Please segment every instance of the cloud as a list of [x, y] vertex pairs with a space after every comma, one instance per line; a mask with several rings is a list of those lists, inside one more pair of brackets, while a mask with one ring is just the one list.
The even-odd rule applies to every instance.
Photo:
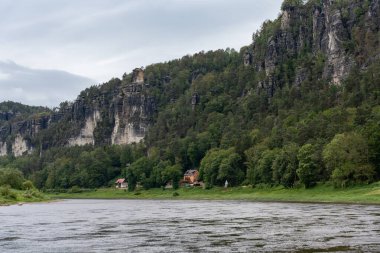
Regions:
[[[280, 10], [281, 0], [134, 0], [16, 0], [0, 0], [0, 7], [0, 60], [11, 59], [20, 65], [35, 69], [52, 69], [61, 70], [81, 76], [86, 76], [99, 83], [107, 81], [113, 77], [120, 77], [125, 72], [131, 72], [133, 68], [174, 59], [203, 50], [207, 51], [230, 47], [238, 50], [242, 47], [251, 43], [252, 33], [256, 31], [264, 20], [276, 18]], [[0, 77], [1, 81], [20, 79], [14, 71], [11, 77], [2, 70]], [[71, 87], [66, 76], [62, 82]], [[66, 99], [71, 96], [64, 96], [59, 101]], [[52, 96], [48, 93], [44, 93], [47, 98]], [[55, 81], [62, 77], [57, 74]], [[21, 101], [26, 95], [16, 100]], [[13, 99], [15, 96], [6, 99]], [[49, 78], [53, 78], [49, 73]]]
[[58, 106], [60, 102], [67, 100], [74, 100], [81, 90], [94, 84], [95, 82], [88, 78], [72, 74], [64, 71], [56, 70], [49, 70], [33, 69], [21, 66], [11, 61], [0, 61], [0, 101], [10, 100], [30, 105], [39, 105], [53, 107]]

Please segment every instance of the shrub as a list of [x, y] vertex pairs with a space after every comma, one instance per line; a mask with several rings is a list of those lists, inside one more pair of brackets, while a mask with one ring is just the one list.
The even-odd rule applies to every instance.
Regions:
[[68, 193], [80, 193], [84, 191], [78, 186], [72, 186], [74, 187], [70, 187], [72, 188], [68, 190]]
[[11, 189], [9, 185], [5, 185], [7, 186], [0, 187], [0, 195], [1, 195], [6, 198], [11, 199], [17, 199], [17, 194], [13, 191]]
[[0, 171], [3, 173], [0, 173], [0, 185], [4, 185], [6, 184], [15, 189], [22, 189], [22, 184], [24, 180], [22, 173], [19, 170], [11, 168], [8, 168]]
[[24, 190], [30, 190], [35, 188], [33, 184], [30, 180], [26, 180], [28, 181], [23, 182], [22, 187]]
[[42, 198], [42, 197], [41, 193], [37, 190], [33, 189], [28, 189], [30, 190], [26, 190], [23, 194], [23, 197], [28, 198], [34, 198], [32, 197], [38, 198]]

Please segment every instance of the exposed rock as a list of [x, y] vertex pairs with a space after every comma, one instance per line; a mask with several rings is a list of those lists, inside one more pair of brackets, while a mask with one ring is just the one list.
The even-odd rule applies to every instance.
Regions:
[[244, 66], [248, 66], [251, 65], [252, 61], [252, 56], [250, 52], [246, 51], [244, 54]]
[[83, 91], [74, 102], [65, 102], [50, 112], [42, 113], [31, 116], [27, 119], [18, 118], [14, 112], [0, 112], [0, 157], [11, 153], [17, 156], [31, 153], [35, 148], [41, 151], [50, 147], [59, 146], [125, 144], [139, 142], [143, 139], [155, 113], [155, 99], [149, 96], [149, 85], [144, 84], [144, 70], [138, 67], [133, 72], [131, 83], [124, 84], [118, 79], [113, 79], [108, 83], [101, 86], [94, 86]]
[[133, 70], [132, 77], [132, 83], [143, 84], [144, 82], [144, 70], [141, 68], [136, 68]]
[[100, 118], [100, 114], [99, 111], [94, 111], [94, 113], [90, 116], [86, 118], [85, 125], [81, 130], [80, 133], [77, 137], [71, 138], [68, 141], [68, 146], [73, 146], [77, 145], [79, 146], [90, 145], [94, 145], [95, 143], [94, 135], [94, 131]]
[[28, 144], [21, 135], [17, 135], [13, 143], [12, 144], [12, 152], [15, 157], [22, 156], [22, 155], [27, 153], [30, 154], [33, 150], [33, 148], [28, 145]]
[[[254, 40], [249, 53], [252, 55], [252, 64], [258, 72], [265, 71], [265, 77], [261, 76], [258, 81], [257, 85], [258, 89], [266, 89], [267, 93], [272, 95], [277, 86], [282, 87], [281, 80], [277, 78], [275, 73], [279, 71], [281, 66], [288, 64], [287, 60], [292, 59], [296, 59], [306, 54], [313, 55], [323, 55], [325, 59], [323, 71], [321, 78], [338, 85], [347, 77], [352, 67], [359, 63], [355, 61], [355, 54], [347, 49], [347, 43], [353, 40], [353, 27], [366, 27], [368, 30], [367, 34], [377, 34], [380, 29], [380, 0], [371, 0], [367, 4], [362, 1], [345, 2], [346, 6], [341, 9], [336, 1], [328, 0], [323, 0], [319, 2], [309, 2], [301, 6], [294, 7], [294, 6], [284, 8], [279, 20], [270, 23], [271, 31], [263, 37], [268, 39], [266, 45], [262, 45], [262, 39], [259, 44]], [[308, 78], [307, 66], [303, 66], [299, 65], [294, 67], [294, 79], [289, 81], [293, 84], [298, 85]], [[364, 25], [359, 22], [357, 11], [363, 8], [369, 8], [364, 10], [365, 14]], [[370, 61], [377, 58], [371, 55], [366, 61]], [[244, 64], [247, 65], [246, 57], [244, 57]], [[363, 66], [368, 63], [364, 62]]]
[[296, 86], [300, 86], [304, 80], [305, 81], [307, 79], [308, 73], [306, 68], [298, 68], [296, 69], [295, 78], [295, 84]]
[[[354, 63], [350, 56], [346, 54], [343, 46], [343, 42], [349, 40], [349, 35], [347, 29], [344, 25], [342, 19], [341, 11], [333, 8], [331, 1], [325, 1], [323, 10], [324, 8], [325, 26], [326, 28], [323, 34], [320, 47], [327, 57], [327, 64], [324, 71], [324, 78], [331, 78], [333, 83], [338, 84], [347, 76], [350, 70]], [[315, 31], [316, 33], [319, 31]]]
[[7, 143], [5, 142], [0, 142], [0, 156], [6, 156], [7, 154]]
[[199, 103], [200, 99], [199, 94], [196, 92], [194, 92], [192, 96], [191, 103], [193, 112], [195, 110], [195, 106]]

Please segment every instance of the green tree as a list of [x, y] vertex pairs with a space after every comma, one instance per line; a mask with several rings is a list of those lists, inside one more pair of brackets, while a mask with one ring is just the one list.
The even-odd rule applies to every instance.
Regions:
[[200, 169], [200, 176], [204, 181], [207, 187], [211, 187], [215, 185], [222, 186], [227, 179], [232, 185], [237, 185], [241, 183], [244, 178], [244, 173], [242, 170], [241, 157], [235, 152], [233, 148], [229, 149], [213, 149], [209, 150], [203, 159], [202, 158]]
[[171, 166], [167, 166], [162, 172], [162, 179], [165, 184], [172, 181], [173, 189], [178, 189], [179, 187], [179, 182], [182, 176], [182, 169], [180, 165], [178, 164]]
[[24, 178], [22, 174], [19, 170], [12, 168], [0, 168], [0, 186], [4, 185], [8, 185], [12, 188], [17, 189], [22, 189], [22, 183], [24, 182]]
[[297, 178], [296, 172], [298, 168], [298, 161], [297, 154], [299, 149], [298, 145], [292, 143], [283, 147], [276, 156], [272, 166], [273, 168], [273, 179], [276, 184], [280, 184], [288, 188], [293, 187], [295, 182]]
[[319, 172], [318, 169], [318, 150], [316, 146], [311, 144], [305, 144], [300, 148], [297, 156], [299, 163], [298, 168], [296, 172], [298, 177], [299, 178], [301, 183], [304, 184], [305, 188], [309, 188], [315, 185], [317, 181]]
[[353, 132], [348, 133], [337, 134], [328, 145], [327, 144], [323, 151], [323, 159], [327, 167], [332, 173], [332, 180], [336, 186], [344, 187], [356, 183], [369, 183], [373, 181], [375, 174], [374, 167], [369, 162], [368, 142], [362, 136]]
[[152, 187], [154, 185], [153, 184], [150, 179], [150, 176], [154, 166], [155, 166], [154, 161], [153, 161], [146, 157], [141, 157], [129, 166], [127, 169], [128, 191], [134, 191], [137, 185], [137, 183], [141, 183], [143, 187], [147, 189]]

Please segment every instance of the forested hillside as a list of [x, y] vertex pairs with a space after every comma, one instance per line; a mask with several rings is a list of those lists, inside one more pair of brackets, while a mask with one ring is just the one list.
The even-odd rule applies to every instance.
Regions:
[[[331, 182], [337, 187], [371, 183], [380, 180], [380, 0], [311, 0], [304, 4], [302, 0], [285, 0], [278, 20], [264, 22], [260, 30], [254, 33], [252, 44], [237, 51], [232, 49], [202, 52], [164, 63], [150, 65], [145, 68], [143, 84], [136, 82], [134, 74], [124, 74], [121, 80], [116, 78], [105, 84], [92, 87], [82, 92], [75, 103], [63, 102], [47, 126], [37, 133], [29, 135], [30, 154], [17, 157], [9, 151], [0, 160], [0, 166], [18, 169], [39, 188], [69, 188], [74, 186], [93, 188], [110, 185], [119, 176], [126, 176], [131, 190], [139, 183], [145, 188], [160, 187], [170, 181], [178, 182], [185, 170], [194, 168], [200, 170], [200, 175], [207, 187], [224, 184], [226, 179], [233, 186], [241, 185], [264, 186], [281, 185], [285, 187], [312, 186], [319, 182]], [[126, 135], [136, 141], [136, 132], [145, 134], [144, 140], [139, 143], [125, 145], [118, 136], [129, 123], [132, 130]], [[3, 136], [1, 141], [18, 137], [18, 132], [10, 132], [12, 137]], [[93, 133], [84, 132], [91, 124]], [[83, 137], [68, 141], [78, 134]]]

